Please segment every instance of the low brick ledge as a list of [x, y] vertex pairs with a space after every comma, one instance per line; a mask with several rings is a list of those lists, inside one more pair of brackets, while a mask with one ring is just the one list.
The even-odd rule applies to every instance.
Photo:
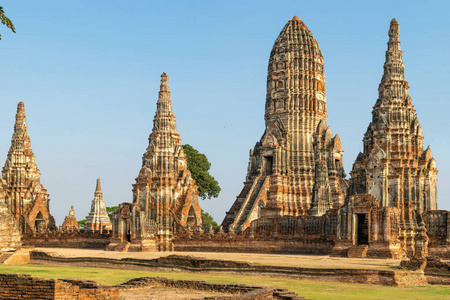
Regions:
[[82, 300], [88, 299], [97, 300], [119, 300], [119, 289], [112, 287], [100, 285], [95, 281], [79, 279], [46, 279], [34, 277], [26, 274], [8, 274], [4, 273], [0, 275], [0, 299], [14, 300], [15, 299], [52, 299], [71, 300], [75, 299]]
[[144, 259], [125, 258], [119, 259], [84, 257], [64, 257], [54, 256], [42, 251], [31, 251], [31, 261], [37, 263], [44, 261], [54, 263], [111, 268], [156, 269], [163, 268], [167, 268], [187, 271], [192, 272], [233, 272], [241, 274], [245, 273], [251, 275], [266, 275], [285, 276], [325, 280], [343, 282], [373, 284], [395, 286], [414, 286], [427, 284], [426, 278], [423, 271], [385, 270], [315, 268], [309, 268], [259, 265], [233, 261], [221, 260], [213, 260], [188, 256], [171, 255], [150, 260]]
[[216, 296], [206, 297], [202, 299], [214, 299], [218, 300], [239, 299], [245, 300], [256, 299], [273, 299], [296, 300], [302, 300], [307, 298], [299, 296], [295, 293], [285, 289], [280, 289], [268, 287], [249, 286], [238, 284], [221, 284], [209, 283], [202, 281], [174, 280], [162, 277], [142, 277], [138, 278], [132, 279], [124, 283], [114, 286], [114, 288], [123, 289], [137, 289], [152, 286], [155, 284], [159, 284], [165, 287], [197, 290], [235, 294], [228, 296]]

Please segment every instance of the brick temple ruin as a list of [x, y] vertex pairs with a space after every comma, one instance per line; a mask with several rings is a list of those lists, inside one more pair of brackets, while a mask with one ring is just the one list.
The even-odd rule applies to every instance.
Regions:
[[172, 109], [171, 95], [168, 82], [169, 78], [164, 72], [161, 76], [161, 82], [156, 112], [153, 122], [153, 130], [149, 137], [149, 145], [142, 159], [142, 166], [133, 188], [133, 202], [119, 204], [119, 210], [113, 216], [113, 231], [110, 245], [106, 249], [110, 250], [149, 251], [173, 251], [172, 237], [179, 227], [189, 230], [196, 229], [202, 225], [201, 210], [198, 201], [198, 191], [190, 172], [187, 168], [187, 160], [182, 147], [180, 137], [176, 128], [176, 121]]
[[408, 91], [409, 86], [405, 79], [399, 36], [399, 23], [393, 18], [388, 31], [389, 38], [383, 75], [379, 88], [379, 97], [373, 109], [371, 122], [364, 137], [363, 153], [358, 154], [348, 181], [343, 169], [341, 144], [338, 135], [334, 136], [326, 125], [326, 104], [322, 53], [311, 32], [298, 17], [293, 17], [285, 26], [276, 40], [269, 59], [265, 120], [266, 128], [262, 138], [250, 152], [250, 160], [244, 188], [227, 214], [220, 228], [206, 238], [201, 235], [188, 238], [180, 237], [175, 241], [176, 249], [195, 251], [207, 248], [216, 251], [240, 251], [327, 254], [339, 256], [388, 258], [423, 257], [431, 253], [450, 258], [450, 221], [447, 211], [437, 211], [436, 164], [429, 147], [423, 148], [423, 133]]
[[13, 134], [10, 147], [5, 164], [2, 171], [2, 178], [5, 183], [5, 198], [6, 204], [18, 223], [20, 232], [25, 233], [42, 232], [56, 229], [54, 219], [49, 210], [49, 195], [40, 182], [40, 172], [36, 164], [34, 154], [31, 148], [31, 144], [27, 127], [24, 103], [20, 102], [17, 107], [16, 117]]
[[112, 229], [112, 224], [107, 211], [106, 207], [106, 203], [103, 197], [103, 193], [101, 189], [101, 185], [100, 178], [97, 179], [96, 188], [94, 194], [94, 199], [92, 200], [90, 212], [86, 219], [84, 226], [87, 231], [97, 232], [101, 233]]
[[363, 151], [359, 154], [347, 180], [343, 165], [343, 152], [338, 134], [334, 136], [328, 125], [323, 55], [312, 33], [298, 17], [293, 17], [285, 26], [276, 40], [269, 58], [265, 112], [265, 132], [251, 151], [244, 187], [219, 227], [203, 227], [197, 188], [189, 170], [176, 126], [167, 74], [162, 74], [158, 101], [148, 147], [142, 158], [142, 166], [133, 188], [133, 202], [120, 204], [109, 227], [99, 178], [85, 230], [50, 233], [46, 230], [54, 228], [53, 219], [48, 211], [48, 195], [39, 182], [40, 173], [35, 164], [28, 137], [23, 103], [19, 103], [12, 143], [3, 172], [0, 197], [0, 225], [0, 247], [20, 247], [20, 231], [28, 233], [23, 241], [28, 245], [101, 248], [118, 251], [196, 251], [325, 254], [336, 256], [384, 258], [422, 257], [435, 254], [450, 260], [450, 219], [448, 211], [437, 210], [437, 167], [430, 149], [423, 146], [423, 132], [414, 108], [404, 72], [398, 22], [393, 18], [389, 28], [384, 72], [378, 89], [379, 95], [372, 112], [372, 118], [363, 140]]
[[343, 164], [343, 153], [339, 136], [333, 136], [330, 127], [326, 125], [327, 117], [327, 108], [325, 90], [324, 59], [319, 46], [309, 29], [298, 17], [293, 17], [285, 26], [276, 40], [270, 54], [267, 81], [267, 92], [265, 110], [265, 131], [261, 139], [250, 152], [250, 159], [244, 188], [227, 214], [222, 224], [225, 229], [241, 233], [248, 228], [253, 220], [264, 217], [275, 217], [309, 215], [323, 215], [328, 209], [337, 208], [344, 203], [345, 194], [347, 186]]
[[68, 216], [66, 216], [61, 226], [61, 230], [68, 232], [78, 231], [79, 229], [78, 223], [76, 218], [75, 215], [75, 211], [74, 206], [71, 206], [71, 208]]
[[[421, 215], [425, 212], [437, 209], [437, 174], [436, 163], [429, 147], [424, 150], [422, 129], [408, 91], [409, 87], [405, 77], [399, 38], [399, 23], [393, 18], [388, 32], [389, 38], [383, 75], [378, 90], [379, 96], [373, 108], [371, 122], [363, 138], [363, 152], [358, 155], [351, 172], [350, 186], [346, 203], [339, 211], [338, 243], [340, 247], [344, 245], [368, 245], [368, 251], [390, 251], [386, 256], [400, 257], [402, 249], [410, 255], [414, 255], [417, 250], [427, 252], [426, 243], [422, 240], [426, 239], [424, 224]], [[422, 246], [422, 250], [416, 249]]]

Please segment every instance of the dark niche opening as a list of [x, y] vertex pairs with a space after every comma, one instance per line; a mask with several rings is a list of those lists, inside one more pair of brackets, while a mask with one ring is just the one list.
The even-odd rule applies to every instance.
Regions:
[[127, 242], [131, 242], [131, 226], [130, 226], [131, 224], [130, 219], [126, 219], [125, 222], [125, 234], [126, 240]]
[[189, 226], [189, 228], [193, 228], [195, 225], [196, 221], [195, 210], [193, 206], [191, 206], [191, 207], [188, 214], [187, 219], [187, 226]]
[[45, 220], [42, 213], [43, 212], [39, 212], [36, 217], [35, 220], [35, 232], [41, 233], [39, 232], [44, 232], [45, 224]]
[[265, 156], [264, 159], [264, 175], [272, 175], [273, 163], [273, 156]]
[[357, 214], [357, 244], [360, 245], [368, 245], [369, 235], [368, 216], [367, 212], [363, 214]]
[[19, 229], [21, 233], [24, 233], [26, 229], [26, 225], [25, 220], [23, 216], [20, 216], [19, 221]]

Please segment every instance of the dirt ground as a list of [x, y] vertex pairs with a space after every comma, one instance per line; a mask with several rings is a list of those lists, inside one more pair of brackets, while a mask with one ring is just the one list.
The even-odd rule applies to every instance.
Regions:
[[270, 265], [313, 268], [343, 268], [388, 270], [399, 266], [400, 260], [380, 259], [369, 259], [345, 258], [325, 256], [299, 255], [265, 254], [243, 253], [226, 253], [204, 252], [121, 252], [87, 249], [55, 248], [35, 248], [38, 250], [56, 254], [63, 257], [99, 257], [120, 259], [125, 258], [152, 259], [172, 255], [187, 255], [201, 258], [240, 261], [265, 265]]
[[197, 299], [202, 299], [208, 296], [230, 296], [231, 294], [222, 293], [216, 292], [204, 291], [185, 289], [169, 288], [161, 287], [148, 287], [146, 288], [132, 289], [120, 291], [120, 299], [127, 300], [137, 300], [156, 299], [160, 300]]

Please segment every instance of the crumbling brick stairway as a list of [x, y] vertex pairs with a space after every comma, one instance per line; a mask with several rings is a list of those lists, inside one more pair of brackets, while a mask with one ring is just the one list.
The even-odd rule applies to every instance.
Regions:
[[351, 258], [365, 258], [367, 254], [368, 249], [368, 245], [357, 245], [352, 247], [351, 247], [348, 252], [348, 257]]
[[0, 264], [2, 264], [16, 252], [0, 252]]
[[265, 184], [267, 176], [261, 176], [255, 180], [245, 200], [240, 209], [236, 218], [235, 223], [234, 221], [235, 227], [238, 232], [245, 230], [244, 226], [246, 221], [248, 220], [248, 216], [255, 207], [255, 202], [257, 201], [258, 197], [261, 193], [261, 190]]
[[128, 242], [123, 242], [116, 246], [117, 247], [113, 250], [116, 251], [127, 252], [129, 247], [130, 247], [130, 243]]

